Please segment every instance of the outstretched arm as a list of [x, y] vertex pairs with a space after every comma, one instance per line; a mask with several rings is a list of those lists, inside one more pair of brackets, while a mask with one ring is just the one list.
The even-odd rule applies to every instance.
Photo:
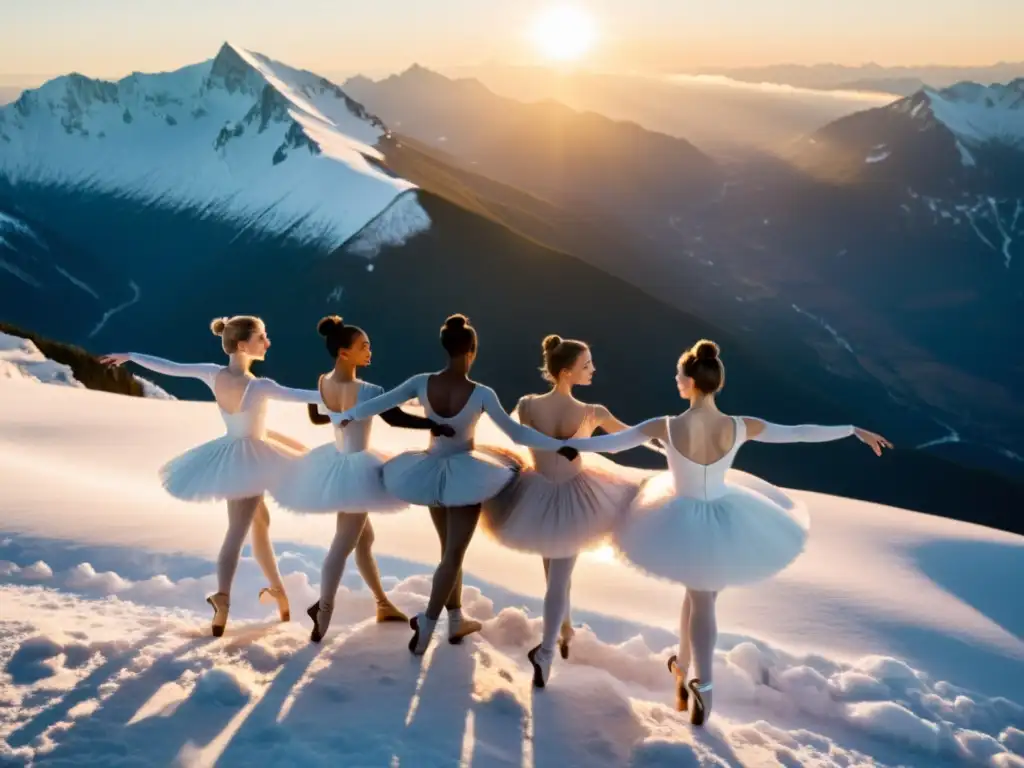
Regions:
[[[595, 408], [595, 414], [597, 425], [609, 435], [618, 433], [629, 429], [630, 427], [617, 418], [603, 405], [597, 405]], [[665, 450], [655, 439], [642, 444], [645, 448], [663, 455], [667, 455]]]
[[883, 448], [893, 448], [892, 443], [880, 435], [849, 425], [835, 426], [801, 425], [788, 426], [775, 424], [756, 418], [744, 417], [747, 436], [747, 440], [768, 443], [819, 443], [839, 440], [854, 435], [880, 456]]
[[212, 363], [184, 364], [178, 363], [154, 356], [137, 353], [106, 354], [100, 361], [109, 366], [118, 366], [126, 362], [132, 362], [153, 372], [176, 377], [196, 378], [202, 380], [212, 388], [214, 380], [223, 367]]
[[420, 381], [425, 374], [420, 374], [412, 377], [388, 392], [360, 403], [341, 413], [331, 413], [330, 417], [335, 423], [339, 423], [365, 419], [382, 413], [398, 406], [410, 399], [418, 395]]
[[400, 428], [424, 430], [433, 428], [438, 425], [432, 420], [428, 418], [407, 412], [399, 407], [394, 407], [380, 414], [381, 417], [388, 425]]
[[663, 440], [667, 439], [664, 416], [651, 419], [629, 428], [610, 434], [596, 437], [573, 439], [566, 442], [569, 447], [586, 452], [607, 452], [612, 453], [624, 451], [644, 444], [653, 438]]
[[521, 424], [508, 415], [502, 406], [495, 392], [491, 389], [478, 384], [483, 390], [482, 404], [484, 412], [492, 419], [499, 428], [517, 444], [532, 448], [555, 451], [563, 447], [565, 443]]
[[330, 417], [321, 413], [317, 404], [309, 403], [307, 407], [309, 420], [315, 425], [325, 425], [331, 423]]
[[256, 378], [249, 382], [243, 398], [242, 408], [244, 409], [256, 399], [273, 399], [291, 402], [298, 402], [316, 405], [322, 403], [321, 393], [317, 390], [291, 388], [280, 385], [271, 379], [265, 378]]

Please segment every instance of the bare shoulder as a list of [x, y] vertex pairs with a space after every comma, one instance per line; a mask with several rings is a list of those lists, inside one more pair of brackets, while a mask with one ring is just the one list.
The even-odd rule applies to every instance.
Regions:
[[522, 412], [524, 408], [529, 408], [531, 403], [532, 403], [537, 399], [537, 395], [533, 394], [526, 394], [521, 396], [517, 402], [516, 407]]

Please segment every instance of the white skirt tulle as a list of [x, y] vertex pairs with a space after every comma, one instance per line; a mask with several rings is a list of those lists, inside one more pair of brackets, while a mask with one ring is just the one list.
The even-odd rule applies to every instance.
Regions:
[[260, 496], [275, 484], [297, 455], [285, 446], [269, 441], [250, 437], [240, 438], [225, 436], [190, 449], [161, 467], [160, 475], [163, 486], [174, 497], [187, 501], [231, 500]]
[[486, 446], [467, 451], [447, 453], [424, 451], [412, 451], [399, 454], [386, 463], [382, 469], [385, 488], [394, 496], [409, 504], [436, 507], [453, 507], [479, 504], [495, 496], [516, 477], [522, 466], [520, 457], [512, 451]]
[[725, 495], [709, 501], [675, 495], [672, 474], [665, 471], [651, 478], [642, 488], [624, 521], [615, 531], [612, 542], [620, 557], [644, 572], [697, 590], [713, 591], [766, 579], [784, 569], [802, 553], [808, 537], [809, 519], [805, 506], [779, 489], [753, 476], [730, 474]]
[[408, 504], [386, 492], [381, 472], [387, 457], [372, 450], [349, 453], [341, 453], [333, 443], [328, 443], [313, 450], [292, 462], [270, 490], [272, 496], [281, 507], [299, 513], [372, 512], [396, 512], [407, 508]]
[[557, 483], [532, 468], [525, 470], [497, 496], [484, 504], [482, 522], [485, 531], [501, 544], [512, 549], [534, 553], [549, 558], [572, 557], [583, 551], [599, 546], [622, 520], [638, 490], [638, 481], [590, 461], [573, 477]]

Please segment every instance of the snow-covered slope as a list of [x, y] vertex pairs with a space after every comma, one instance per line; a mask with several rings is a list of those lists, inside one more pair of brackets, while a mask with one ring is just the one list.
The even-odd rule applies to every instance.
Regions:
[[[59, 363], [46, 357], [32, 340], [0, 332], [0, 379], [19, 379], [41, 383], [54, 384], [83, 388], [83, 384], [75, 378], [72, 367]], [[176, 399], [162, 388], [141, 376], [135, 375], [142, 387], [146, 397], [169, 400]]]
[[839, 120], [804, 140], [798, 147], [803, 165], [817, 166], [818, 171], [846, 177], [856, 170], [874, 181], [886, 180], [903, 183], [930, 194], [940, 192], [948, 196], [968, 192], [981, 192], [1000, 196], [1024, 196], [1024, 77], [1005, 84], [982, 85], [966, 82], [941, 90], [926, 88], [884, 107], [863, 111]]
[[970, 145], [1000, 142], [1024, 148], [1024, 78], [1019, 78], [1009, 83], [985, 86], [971, 82], [963, 82], [942, 90], [926, 88], [918, 96], [905, 99], [890, 108], [897, 110], [906, 110], [916, 119], [923, 122], [931, 118], [940, 122], [956, 135], [959, 140]]
[[76, 387], [84, 387], [74, 376], [71, 367], [49, 360], [31, 340], [0, 332], [0, 379], [18, 379]]
[[[599, 551], [582, 556], [574, 578], [574, 614], [580, 628], [570, 661], [558, 663], [547, 690], [532, 691], [524, 653], [537, 641], [543, 577], [539, 559], [502, 549], [480, 534], [467, 557], [466, 610], [486, 620], [484, 631], [460, 647], [437, 644], [421, 662], [408, 655], [406, 628], [371, 623], [371, 599], [350, 567], [334, 625], [322, 647], [307, 644], [308, 621], [276, 624], [256, 599], [261, 580], [252, 559], [243, 559], [233, 595], [231, 625], [223, 640], [211, 641], [202, 597], [213, 588], [213, 564], [225, 523], [221, 506], [180, 504], [160, 491], [155, 469], [171, 455], [223, 431], [213, 403], [165, 402], [5, 380], [0, 383], [0, 690], [0, 759], [6, 764], [270, 764], [400, 766], [707, 766], [1024, 765], [1024, 612], [1012, 592], [1024, 574], [1024, 538], [960, 523], [850, 500], [798, 492], [811, 509], [812, 535], [807, 553], [774, 581], [722, 593], [714, 716], [705, 731], [691, 729], [671, 707], [671, 681], [664, 667], [677, 619], [682, 590], [635, 573]], [[378, 559], [393, 599], [408, 612], [424, 606], [437, 543], [426, 513], [415, 510], [374, 519]], [[298, 517], [272, 507], [274, 537], [296, 616], [316, 597], [320, 563], [334, 527], [330, 516]], [[268, 423], [312, 445], [330, 439], [328, 431], [307, 424], [303, 406], [274, 404]], [[376, 424], [375, 443], [391, 451], [422, 444], [425, 436]], [[485, 419], [479, 440], [508, 445]]]
[[0, 175], [13, 185], [53, 185], [114, 195], [153, 205], [229, 219], [240, 227], [270, 234], [282, 234], [329, 249], [339, 247], [374, 220], [377, 239], [396, 244], [429, 226], [428, 216], [419, 208], [410, 216], [409, 203], [394, 205], [413, 185], [384, 171], [374, 143], [388, 131], [383, 123], [346, 96], [336, 85], [310, 72], [298, 70], [226, 43], [215, 59], [163, 74], [134, 74], [115, 83], [72, 74], [56, 78], [0, 110]]

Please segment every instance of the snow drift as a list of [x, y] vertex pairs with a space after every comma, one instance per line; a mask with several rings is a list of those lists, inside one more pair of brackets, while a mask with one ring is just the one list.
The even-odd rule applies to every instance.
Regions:
[[[349, 567], [335, 620], [322, 646], [308, 644], [308, 621], [278, 624], [256, 598], [261, 581], [255, 562], [244, 557], [233, 593], [232, 620], [222, 641], [209, 638], [203, 595], [213, 590], [213, 564], [225, 523], [219, 504], [185, 505], [162, 494], [155, 470], [167, 457], [222, 432], [214, 404], [123, 397], [18, 378], [0, 381], [0, 691], [0, 759], [6, 764], [336, 764], [424, 766], [955, 765], [1024, 766], [1024, 610], [1007, 594], [1024, 574], [1024, 540], [1018, 536], [877, 505], [796, 491], [810, 509], [813, 530], [807, 553], [775, 580], [722, 594], [714, 715], [707, 729], [692, 729], [671, 707], [671, 679], [666, 671], [682, 590], [644, 577], [615, 562], [604, 549], [582, 555], [574, 580], [574, 617], [579, 629], [570, 661], [557, 663], [548, 689], [533, 691], [525, 653], [538, 640], [542, 570], [538, 558], [511, 552], [478, 535], [467, 558], [466, 612], [485, 620], [484, 631], [460, 647], [437, 643], [421, 661], [406, 651], [407, 628], [372, 624], [372, 598]], [[424, 607], [437, 546], [427, 514], [413, 510], [375, 520], [377, 555], [392, 599], [408, 613]], [[320, 561], [334, 529], [329, 518], [294, 516], [272, 507], [272, 529], [295, 615], [317, 597]], [[274, 404], [269, 422], [311, 445], [329, 440], [329, 431], [307, 423], [303, 406]], [[377, 424], [374, 442], [392, 451], [423, 444], [426, 436]], [[508, 445], [485, 419], [478, 439]]]

